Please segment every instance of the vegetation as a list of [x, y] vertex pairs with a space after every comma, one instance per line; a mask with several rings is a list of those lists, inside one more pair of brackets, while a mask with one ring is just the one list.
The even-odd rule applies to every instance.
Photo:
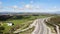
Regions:
[[[18, 29], [22, 29], [20, 30], [27, 28], [32, 22], [33, 24], [32, 20], [33, 21], [36, 19], [42, 18], [50, 16], [54, 16], [53, 15], [41, 14], [37, 15], [12, 15], [14, 16], [6, 15], [1, 15], [0, 18], [1, 16], [0, 21], [0, 26], [5, 28], [4, 29], [4, 30], [1, 31], [1, 34], [3, 31], [3, 34], [13, 34], [14, 31]], [[7, 23], [9, 23], [10, 22], [14, 24], [14, 25], [10, 26], [9, 27]], [[27, 33], [25, 32], [21, 32], [20, 34]], [[30, 33], [33, 28], [28, 31]], [[1, 26], [1, 24], [2, 24], [2, 25]], [[2, 29], [3, 29], [3, 28], [2, 27]]]
[[0, 26], [0, 34], [3, 34], [3, 30], [6, 29], [2, 26]]
[[60, 16], [55, 16], [51, 18], [48, 22], [48, 23], [58, 25], [60, 26]]
[[48, 19], [48, 22], [45, 23], [52, 29], [52, 32], [56, 33], [56, 26], [54, 25], [58, 25], [60, 28], [60, 16], [56, 16], [52, 17], [49, 21]]
[[[14, 31], [18, 29], [21, 29], [21, 30], [27, 28], [35, 19], [38, 19], [38, 18], [44, 18], [44, 17], [48, 17], [50, 15], [46, 16], [46, 15], [14, 15], [14, 16], [2, 16], [2, 17], [0, 16], [2, 19], [0, 19], [0, 22], [2, 22], [3, 25], [0, 25], [1, 27], [4, 27], [4, 30], [0, 31], [3, 32], [3, 34], [13, 34]], [[11, 22], [14, 24], [13, 26], [8, 26], [7, 23]], [[29, 30], [29, 32], [32, 32]], [[20, 33], [23, 34], [23, 32]], [[7, 17], [5, 18], [5, 17]], [[3, 18], [2, 17], [3, 17]], [[33, 28], [32, 28], [33, 29]]]

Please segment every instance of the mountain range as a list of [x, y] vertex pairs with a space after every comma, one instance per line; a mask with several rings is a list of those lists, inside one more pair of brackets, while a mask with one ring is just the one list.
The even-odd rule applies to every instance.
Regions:
[[[0, 14], [20, 14], [29, 13], [27, 14], [32, 13], [42, 13], [40, 12], [9, 12], [3, 11], [5, 12], [0, 12]], [[43, 13], [54, 14], [60, 14], [60, 11], [57, 11], [53, 12], [41, 12]]]

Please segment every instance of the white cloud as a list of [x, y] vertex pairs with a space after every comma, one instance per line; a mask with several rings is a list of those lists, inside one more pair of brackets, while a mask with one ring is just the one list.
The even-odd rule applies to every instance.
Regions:
[[60, 11], [60, 8], [49, 8], [47, 9], [42, 9], [39, 11], [44, 12], [53, 12]]
[[2, 4], [1, 0], [0, 2], [0, 6]]
[[39, 5], [34, 6], [36, 5], [26, 4], [25, 7], [25, 9], [30, 9], [35, 10], [33, 9], [37, 10], [38, 9], [39, 11], [40, 7]]
[[31, 9], [29, 10], [33, 9], [33, 5], [27, 4], [23, 7], [26, 9]]
[[30, 8], [32, 6], [28, 4], [24, 6], [26, 7], [24, 8]]
[[[49, 12], [60, 11], [60, 8], [56, 8], [58, 7], [56, 6], [49, 8], [44, 8], [39, 5], [35, 5], [28, 4], [24, 5], [24, 7], [20, 8], [16, 5], [15, 5], [11, 7], [7, 7], [12, 9], [7, 10], [5, 7], [4, 11], [13, 11], [13, 10], [16, 12]], [[14, 10], [14, 9], [15, 9], [16, 10]], [[33, 10], [30, 10], [31, 9]], [[37, 11], [37, 9], [38, 9], [38, 10]], [[0, 9], [0, 11], [1, 11], [1, 10]]]
[[18, 6], [16, 5], [14, 5], [13, 8], [18, 8]]

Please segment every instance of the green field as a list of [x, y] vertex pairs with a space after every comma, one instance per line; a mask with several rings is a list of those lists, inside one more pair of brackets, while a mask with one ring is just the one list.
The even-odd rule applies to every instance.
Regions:
[[[13, 32], [18, 29], [22, 29], [21, 30], [26, 28], [32, 23], [33, 23], [34, 20], [40, 18], [49, 17], [47, 16], [27, 16], [29, 17], [25, 16], [21, 19], [12, 19], [12, 18], [5, 21], [1, 21], [3, 25], [0, 26], [3, 26], [5, 28], [2, 32], [4, 33], [2, 34], [10, 34], [8, 33], [13, 34]], [[13, 26], [9, 26], [5, 23], [9, 23], [7, 22], [11, 22], [15, 24]], [[24, 32], [19, 33], [22, 34], [26, 32]], [[30, 29], [33, 30], [33, 28]], [[14, 30], [14, 29], [15, 29], [16, 30]], [[30, 33], [30, 30], [29, 31]]]
[[[18, 29], [22, 30], [28, 27], [29, 27], [29, 25], [33, 23], [35, 19], [46, 18], [44, 17], [48, 17], [50, 16], [41, 15], [35, 16], [31, 15], [29, 16], [21, 16], [23, 17], [19, 16], [20, 17], [13, 16], [12, 18], [8, 19], [5, 21], [0, 21], [0, 33], [3, 32], [3, 34], [15, 34], [13, 32], [17, 30]], [[51, 20], [45, 23], [51, 28], [54, 28], [52, 29], [52, 33], [54, 31], [57, 32], [53, 29], [56, 28], [51, 24], [55, 24], [60, 26], [60, 15], [59, 17], [57, 16], [54, 17], [50, 19]], [[30, 34], [32, 34], [30, 33], [34, 30], [34, 26], [33, 28], [30, 28], [29, 30], [22, 32], [18, 33], [21, 34], [28, 34], [26, 33]], [[11, 22], [15, 25], [9, 26], [6, 24], [10, 22]], [[2, 28], [4, 30], [1, 30], [1, 26]], [[2, 26], [1, 24], [2, 22]]]

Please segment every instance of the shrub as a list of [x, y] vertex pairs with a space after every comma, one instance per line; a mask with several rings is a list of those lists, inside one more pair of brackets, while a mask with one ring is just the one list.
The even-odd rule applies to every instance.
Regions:
[[0, 26], [0, 30], [4, 30], [5, 28], [6, 27]]
[[49, 22], [52, 24], [54, 24], [59, 25], [60, 23], [60, 16], [54, 16], [56, 17], [52, 17]]

